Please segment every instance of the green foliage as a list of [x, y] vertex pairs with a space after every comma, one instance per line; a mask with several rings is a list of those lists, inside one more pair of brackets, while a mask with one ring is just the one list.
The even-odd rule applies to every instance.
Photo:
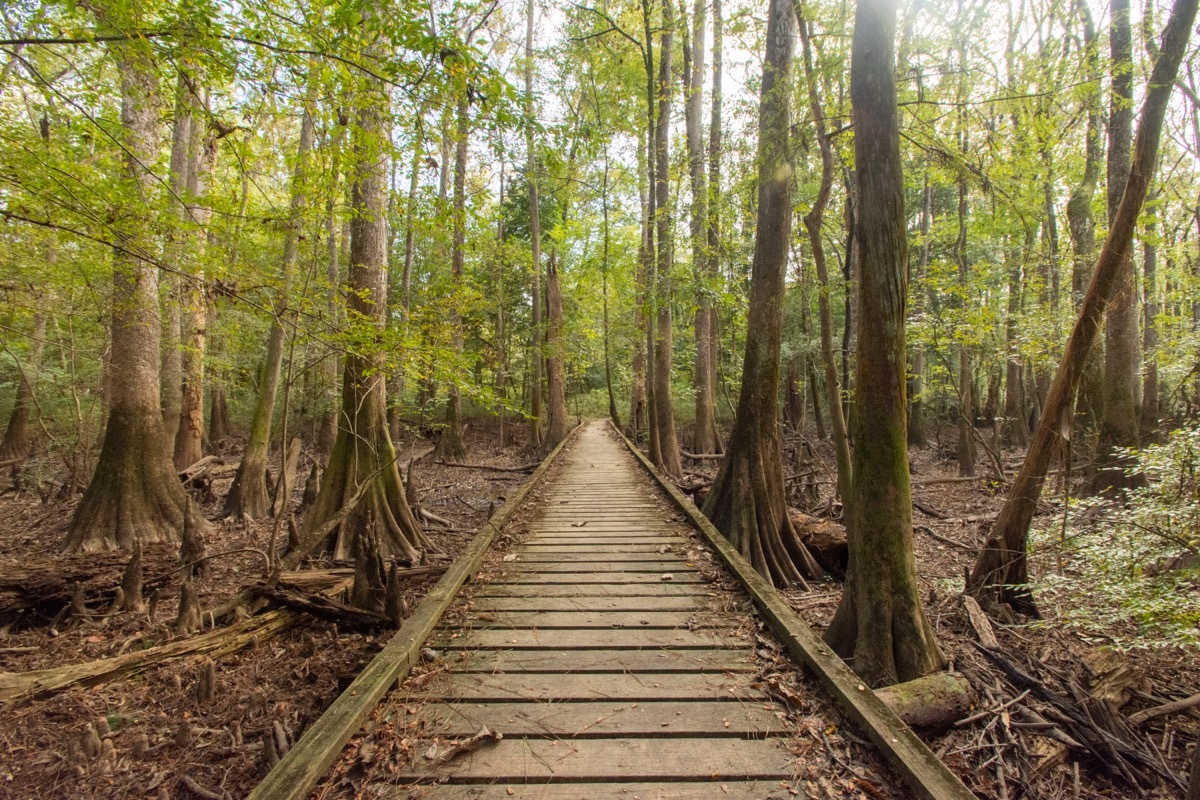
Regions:
[[1038, 599], [1043, 609], [1053, 609], [1060, 620], [1090, 635], [1109, 638], [1123, 647], [1200, 646], [1200, 493], [1200, 424], [1193, 422], [1170, 433], [1165, 443], [1123, 453], [1129, 460], [1128, 473], [1146, 476], [1147, 486], [1130, 490], [1127, 497], [1115, 500], [1100, 497], [1072, 503], [1065, 530], [1058, 521], [1036, 531], [1032, 547], [1047, 563], [1054, 562], [1039, 582]]

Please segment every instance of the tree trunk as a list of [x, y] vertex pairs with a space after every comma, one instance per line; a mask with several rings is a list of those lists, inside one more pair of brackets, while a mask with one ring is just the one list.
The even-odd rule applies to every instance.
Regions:
[[[466, 216], [465, 208], [466, 176], [470, 125], [465, 80], [457, 87], [459, 95], [456, 114], [455, 161], [453, 184], [453, 238], [451, 266], [454, 293], [462, 298], [464, 290], [465, 236]], [[435, 457], [450, 463], [460, 463], [466, 460], [466, 450], [462, 435], [462, 411], [461, 388], [456, 379], [448, 387], [445, 423], [435, 449]], [[462, 317], [455, 302], [451, 320], [452, 335], [455, 358], [461, 362], [463, 355], [463, 328]]]
[[29, 425], [35, 403], [35, 392], [45, 340], [47, 316], [46, 311], [37, 311], [34, 316], [28, 353], [23, 364], [18, 363], [19, 378], [17, 382], [13, 406], [3, 438], [0, 442], [0, 462], [23, 460], [28, 454], [30, 446]]
[[312, 117], [306, 105], [303, 114], [292, 183], [292, 195], [280, 270], [281, 286], [275, 305], [269, 334], [262, 382], [257, 398], [247, 446], [237, 473], [225, 500], [225, 515], [246, 519], [260, 519], [269, 515], [270, 509], [266, 472], [272, 422], [282, 367], [284, 346], [284, 318], [289, 312], [289, 291], [298, 256], [298, 243], [307, 204], [307, 172], [309, 155], [313, 146], [314, 126]]
[[[974, 414], [975, 398], [970, 354], [966, 346], [960, 344], [958, 350], [959, 359], [958, 374], [958, 432], [957, 455], [960, 476], [971, 476], [975, 474], [976, 451], [974, 437]], [[964, 299], [969, 276], [969, 269], [966, 253], [967, 229], [967, 187], [965, 174], [960, 174], [958, 181], [958, 237], [953, 248], [958, 266], [958, 278]], [[967, 146], [965, 128], [961, 132], [962, 151], [965, 155]]]
[[[1131, 248], [1118, 273], [1116, 287], [1107, 310], [1105, 323], [1104, 408], [1094, 475], [1089, 488], [1094, 492], [1133, 485], [1124, 468], [1130, 463], [1116, 454], [1115, 448], [1136, 447], [1139, 443], [1140, 393], [1140, 338], [1138, 328], [1138, 307]], [[1133, 81], [1132, 44], [1129, 0], [1111, 0], [1110, 44], [1112, 72], [1109, 117], [1109, 144], [1107, 156], [1107, 206], [1110, 225], [1118, 209], [1129, 171], [1133, 113]]]
[[[341, 164], [341, 153], [348, 120], [340, 112], [331, 147], [330, 186], [325, 209], [326, 257], [326, 312], [330, 323], [336, 327], [340, 322], [338, 299], [338, 289], [341, 284], [338, 228], [336, 210], [336, 199], [338, 195]], [[327, 462], [336, 439], [338, 427], [338, 369], [339, 359], [336, 351], [330, 348], [323, 355], [320, 374], [321, 386], [320, 411], [317, 435], [317, 451], [319, 460], [323, 463]]]
[[[383, 353], [351, 349], [344, 358], [342, 401], [339, 430], [316, 501], [305, 518], [304, 535], [317, 531], [353, 500], [355, 504], [332, 533], [334, 558], [349, 557], [356, 533], [364, 531], [377, 545], [379, 554], [385, 558], [394, 556], [417, 563], [429, 544], [409, 506], [386, 421], [386, 384]], [[387, 112], [387, 94], [381, 81], [372, 81], [361, 94], [357, 125], [353, 130], [354, 168], [352, 190], [351, 238], [348, 295], [348, 324], [366, 326], [381, 332], [385, 325], [386, 299], [386, 153], [390, 135]]]
[[630, 412], [625, 434], [633, 441], [638, 441], [640, 432], [647, 427], [648, 409], [645, 338], [646, 322], [646, 308], [648, 300], [648, 284], [650, 271], [647, 239], [648, 219], [647, 174], [644, 140], [638, 145], [638, 184], [641, 216], [640, 221], [640, 236], [635, 292], [634, 335], [632, 345], [630, 400]]
[[[1079, 186], [1072, 192], [1067, 204], [1066, 211], [1073, 252], [1072, 273], [1072, 298], [1075, 305], [1080, 305], [1091, 280], [1095, 254], [1095, 226], [1092, 203], [1099, 180], [1102, 151], [1100, 127], [1101, 123], [1101, 85], [1097, 36], [1087, 0], [1075, 0], [1083, 31], [1084, 57], [1088, 82], [1086, 99], [1087, 115], [1084, 174]], [[1089, 355], [1078, 397], [1076, 429], [1093, 430], [1103, 414], [1103, 356], [1100, 348], [1094, 348]]]
[[1054, 377], [1033, 440], [1004, 505], [969, 576], [966, 591], [986, 605], [1005, 601], [1021, 612], [1036, 615], [1037, 609], [1029, 590], [1026, 556], [1029, 529], [1052, 457], [1058, 446], [1073, 399], [1085, 372], [1088, 354], [1102, 323], [1105, 308], [1116, 289], [1124, 261], [1129, 257], [1134, 229], [1154, 173], [1165, 112], [1196, 15], [1198, 0], [1176, 0], [1164, 33], [1162, 50], [1155, 62], [1136, 137], [1133, 161], [1119, 206], [1094, 269], [1076, 321]]
[[[189, 161], [187, 198], [192, 226], [188, 263], [180, 286], [181, 356], [181, 391], [180, 412], [174, 446], [174, 462], [177, 470], [182, 470], [199, 460], [203, 456], [204, 424], [203, 393], [208, 310], [204, 289], [204, 259], [208, 226], [212, 211], [206, 204], [207, 184], [215, 165], [218, 141], [198, 120], [193, 123]], [[197, 97], [196, 105], [202, 107], [202, 98]]]
[[210, 395], [209, 440], [214, 445], [226, 439], [232, 435], [232, 429], [229, 421], [225, 385], [215, 383], [211, 386]]
[[909, 681], [941, 668], [945, 664], [921, 604], [915, 573], [906, 436], [905, 313], [908, 273], [903, 180], [894, 71], [896, 0], [859, 0], [855, 18], [851, 70], [851, 94], [859, 209], [855, 231], [860, 257], [859, 309], [852, 490], [847, 502], [848, 568], [842, 600], [824, 638], [871, 687]]
[[180, 275], [186, 268], [188, 238], [184, 231], [189, 216], [185, 198], [189, 184], [190, 156], [195, 100], [185, 61], [179, 71], [176, 86], [169, 181], [171, 219], [164, 250], [168, 269], [160, 270], [160, 291], [162, 304], [160, 386], [165, 445], [168, 457], [172, 457], [180, 418], [182, 369], [181, 362], [181, 318], [179, 297]]
[[1143, 239], [1143, 283], [1144, 305], [1143, 352], [1145, 358], [1140, 431], [1143, 438], [1149, 442], [1155, 438], [1159, 422], [1159, 388], [1157, 354], [1158, 343], [1157, 316], [1159, 311], [1157, 299], [1157, 274], [1158, 242], [1157, 207], [1152, 203], [1148, 209], [1145, 235]]
[[672, 67], [673, 29], [675, 23], [670, 0], [662, 0], [663, 24], [660, 48], [657, 124], [655, 142], [656, 248], [657, 294], [654, 351], [654, 417], [652, 421], [658, 444], [658, 457], [654, 463], [666, 474], [673, 477], [682, 476], [682, 460], [675, 429], [672, 389], [673, 324], [672, 317], [673, 222], [670, 207], [669, 134], [674, 77]]
[[158, 270], [136, 255], [153, 250], [144, 210], [153, 204], [151, 193], [156, 183], [146, 166], [155, 163], [159, 139], [157, 98], [158, 74], [149, 45], [144, 40], [112, 43], [121, 85], [124, 162], [123, 179], [130, 201], [114, 223], [116, 239], [112, 296], [111, 404], [102, 448], [93, 478], [70, 524], [64, 548], [72, 552], [120, 548], [131, 549], [135, 540], [144, 542], [178, 541], [186, 525], [197, 533], [207, 525], [195, 504], [188, 498], [171, 464], [164, 432], [159, 395], [160, 337]]
[[530, 398], [530, 446], [540, 449], [542, 445], [542, 388], [543, 378], [541, 282], [541, 233], [538, 188], [538, 159], [535, 149], [534, 136], [533, 71], [534, 0], [527, 0], [526, 11], [526, 34], [524, 75], [525, 81], [524, 110], [526, 118], [526, 143], [527, 155], [526, 174], [529, 198], [530, 231], [532, 260], [531, 264], [532, 370]]
[[606, 388], [608, 397], [608, 410], [610, 419], [615, 427], [620, 431], [621, 423], [616, 403], [612, 378], [608, 281], [610, 248], [609, 207], [609, 165], [608, 150], [606, 144], [602, 190], [602, 218], [603, 224], [602, 269], [603, 327], [603, 340]]
[[[709, 170], [707, 185], [709, 196], [706, 206], [707, 216], [706, 225], [707, 261], [711, 278], [715, 283], [720, 281], [720, 256], [721, 252], [720, 229], [722, 129], [723, 18], [721, 0], [712, 0], [713, 30], [713, 56], [710, 121], [708, 150]], [[719, 329], [719, 306], [715, 301], [711, 303], [708, 329], [711, 351], [709, 362], [715, 402], [716, 385], [721, 366], [721, 357]]]
[[1006, 445], [1025, 448], [1029, 441], [1029, 431], [1024, 409], [1022, 385], [1023, 368], [1018, 351], [1019, 319], [1022, 295], [1022, 262], [1015, 247], [1010, 247], [1008, 253], [1008, 288], [1007, 315], [1005, 324], [1007, 356], [1005, 370], [1005, 395], [1003, 421], [1003, 440]]
[[545, 348], [548, 403], [547, 408], [547, 426], [542, 445], [545, 452], [552, 450], [567, 434], [567, 412], [565, 386], [563, 326], [563, 305], [558, 270], [557, 247], [552, 247], [548, 261], [546, 279], [546, 331]]
[[783, 296], [791, 231], [793, 170], [789, 142], [791, 91], [795, 20], [792, 0], [771, 0], [768, 10], [767, 35], [759, 117], [758, 190], [757, 217], [751, 280], [749, 314], [755, 323], [748, 329], [739, 402], [727, 452], [702, 509], [707, 517], [773, 586], [807, 586], [806, 579], [824, 574], [797, 535], [788, 514], [779, 425], [778, 390], [783, 318]]
[[[925, 429], [924, 378], [926, 360], [924, 347], [919, 344], [912, 348], [908, 397], [909, 404], [907, 441], [910, 446], [922, 448], [928, 443]], [[926, 301], [926, 280], [930, 263], [932, 240], [930, 234], [932, 215], [932, 193], [926, 169], [923, 182], [921, 222], [921, 251], [917, 274], [917, 290], [915, 294], [914, 315], [921, 316], [924, 312]]]
[[[833, 327], [829, 298], [829, 280], [821, 230], [832, 187], [834, 160], [833, 149], [828, 136], [814, 72], [807, 19], [800, 19], [799, 24], [810, 105], [822, 158], [821, 182], [813, 205], [804, 218], [818, 280], [818, 303], [822, 362], [824, 366], [829, 408], [829, 414], [838, 471], [837, 482], [838, 494], [844, 504], [849, 499], [852, 476], [850, 445], [842, 405], [833, 345]], [[806, 7], [800, 2], [798, 6], [803, 11]]]
[[694, 0], [691, 34], [685, 41], [685, 126], [692, 197], [690, 229], [694, 278], [697, 286], [697, 305], [694, 318], [695, 345], [694, 376], [695, 406], [695, 426], [693, 446], [696, 453], [722, 453], [721, 439], [716, 426], [715, 409], [716, 380], [713, 359], [714, 330], [713, 326], [714, 294], [712, 284], [716, 273], [707, 240], [708, 200], [702, 118], [705, 65], [706, 8], [704, 0]]

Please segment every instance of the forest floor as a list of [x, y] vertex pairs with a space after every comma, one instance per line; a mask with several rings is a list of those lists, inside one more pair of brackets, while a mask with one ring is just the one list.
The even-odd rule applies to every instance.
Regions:
[[[68, 689], [47, 698], [7, 704], [0, 681], [0, 798], [150, 798], [161, 797], [244, 796], [267, 770], [264, 736], [293, 742], [390, 638], [391, 630], [339, 630], [336, 623], [305, 617], [283, 632], [253, 637], [247, 647], [215, 661], [216, 690], [210, 699], [198, 699], [201, 660], [185, 657], [154, 666], [128, 679]], [[13, 613], [14, 583], [36, 584], [51, 576], [78, 573], [108, 578], [107, 592], [119, 581], [128, 555], [63, 556], [59, 551], [76, 501], [43, 504], [36, 495], [5, 492], [0, 497], [0, 673], [17, 673], [133, 653], [186, 638], [173, 634], [178, 594], [175, 579], [163, 582], [152, 610], [108, 614], [107, 603], [90, 603], [88, 619], [53, 619], [54, 611]], [[424, 458], [414, 467], [420, 506], [451, 522], [451, 530], [425, 529], [445, 557], [432, 563], [450, 563], [486, 519], [489, 509], [529, 475], [525, 472], [500, 472], [452, 467]], [[208, 554], [234, 551], [212, 559], [212, 574], [198, 584], [201, 608], [214, 608], [263, 577], [263, 558], [253, 550], [267, 550], [274, 521], [239, 522], [219, 520], [223, 497], [233, 477], [231, 471], [214, 481], [203, 508], [211, 523], [205, 540]], [[471, 462], [514, 468], [532, 460], [522, 447], [500, 447], [495, 423], [473, 419], [466, 433]], [[148, 547], [144, 565], [148, 596], [155, 575], [174, 575], [175, 551]], [[404, 582], [406, 608], [415, 608], [440, 575], [412, 577]], [[96, 728], [98, 736], [112, 739], [115, 754], [88, 757], [88, 740]], [[397, 452], [419, 454], [431, 443], [414, 438], [397, 444]], [[224, 455], [230, 464], [237, 463], [240, 441]], [[297, 474], [304, 480], [311, 461], [305, 453]], [[298, 513], [304, 485], [293, 494], [293, 513]], [[277, 455], [270, 468], [278, 475]]]
[[[1195, 710], [1129, 725], [1127, 714], [1200, 691], [1200, 663], [1193, 652], [1154, 649], [1122, 654], [1048, 621], [994, 625], [1001, 656], [1038, 684], [1019, 685], [981, 652], [960, 598], [963, 575], [1003, 499], [1003, 490], [983, 480], [960, 484], [951, 449], [934, 445], [912, 452], [916, 559], [922, 592], [945, 656], [973, 685], [977, 720], [924, 738], [982, 798], [1177, 797], [1183, 793], [1161, 776], [1185, 774], [1200, 727]], [[243, 796], [267, 771], [268, 740], [294, 741], [389, 638], [390, 631], [355, 630], [306, 617], [283, 632], [251, 638], [248, 647], [215, 660], [216, 690], [209, 700], [197, 696], [204, 666], [198, 658], [175, 659], [149, 668], [128, 679], [69, 689], [33, 702], [6, 703], [0, 686], [0, 798]], [[75, 572], [118, 583], [125, 557], [65, 556], [58, 552], [76, 501], [43, 503], [35, 495], [6, 492], [0, 495], [0, 673], [15, 673], [137, 652], [180, 638], [172, 634], [177, 599], [173, 582], [163, 581], [151, 613], [108, 613], [104, 603], [94, 603], [83, 621], [30, 612], [4, 617], [16, 595], [4, 581], [19, 575], [32, 585]], [[458, 554], [489, 513], [527, 474], [449, 467], [425, 458], [415, 468], [421, 506], [450, 522], [453, 530], [429, 532], [448, 560]], [[212, 575], [200, 584], [201, 607], [214, 607], [262, 577], [262, 551], [272, 539], [272, 520], [253, 523], [213, 522], [206, 537], [209, 554], [231, 552], [213, 559]], [[876, 764], [852, 731], [818, 726], [810, 736], [812, 774], [838, 781], [812, 796], [902, 796], [877, 789]], [[516, 444], [500, 448], [495, 423], [477, 419], [466, 432], [471, 461], [511, 467], [531, 461], [521, 429], [509, 429]], [[1091, 756], [1068, 712], [1081, 709], [1086, 723], [1111, 705], [1094, 701], [1093, 693], [1127, 702], [1104, 723], [1121, 733], [1112, 757]], [[796, 494], [792, 505], [815, 516], [837, 518], [839, 510], [830, 500], [833, 458], [826, 442], [814, 442], [817, 496]], [[840, 599], [840, 586], [827, 582], [806, 593], [784, 592], [797, 611], [818, 629], [827, 623]], [[146, 581], [173, 572], [175, 554], [150, 548], [146, 555]], [[438, 578], [436, 574], [407, 579], [406, 607], [413, 608]], [[204, 512], [217, 519], [232, 473], [213, 482]], [[691, 462], [692, 473], [682, 484], [701, 483], [715, 471], [716, 462]], [[416, 438], [398, 445], [398, 452], [422, 453], [429, 443]], [[1144, 794], [1119, 775], [1122, 763], [1133, 778], [1146, 776]], [[102, 738], [111, 738], [114, 753], [84, 754]], [[825, 719], [828, 702], [821, 699], [804, 719]], [[238, 450], [232, 447], [225, 460], [235, 464]]]

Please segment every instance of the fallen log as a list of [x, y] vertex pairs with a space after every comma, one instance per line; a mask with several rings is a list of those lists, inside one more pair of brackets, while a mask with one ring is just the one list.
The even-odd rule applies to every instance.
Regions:
[[940, 672], [910, 681], [876, 690], [876, 695], [910, 727], [932, 730], [942, 730], [948, 728], [964, 716], [970, 707], [970, 686], [966, 678], [958, 673]]
[[719, 460], [724, 458], [724, 454], [696, 454], [685, 451], [681, 451], [681, 455], [687, 458], [695, 460]]
[[340, 628], [364, 631], [370, 631], [396, 627], [390, 619], [380, 614], [350, 606], [332, 599], [279, 586], [272, 588], [261, 583], [251, 589], [251, 597], [262, 598], [296, 611], [302, 612], [316, 618], [337, 623]]
[[289, 610], [279, 610], [265, 613], [221, 629], [140, 651], [109, 658], [46, 669], [17, 673], [0, 673], [0, 709], [12, 708], [32, 701], [49, 697], [75, 687], [91, 686], [130, 677], [161, 664], [187, 657], [204, 656], [216, 659], [235, 652], [292, 627], [304, 618], [301, 613]]
[[495, 465], [468, 463], [459, 463], [447, 462], [442, 459], [437, 459], [435, 463], [445, 466], [457, 468], [501, 472], [530, 472], [534, 470], [538, 467], [540, 462], [536, 462], [513, 467]]
[[969, 595], [964, 594], [961, 599], [967, 615], [968, 621], [982, 645], [990, 649], [999, 649], [999, 644], [989, 619], [980, 606], [977, 600]]

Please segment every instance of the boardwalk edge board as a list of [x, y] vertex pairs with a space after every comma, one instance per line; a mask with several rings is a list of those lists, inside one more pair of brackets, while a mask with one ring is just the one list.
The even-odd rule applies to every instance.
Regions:
[[915, 796], [927, 800], [973, 800], [977, 798], [915, 733], [870, 690], [844, 661], [830, 650], [813, 630], [753, 568], [749, 563], [675, 485], [662, 476], [646, 456], [610, 422], [610, 428], [624, 443], [655, 481], [670, 497], [675, 505], [706, 538], [752, 598], [757, 607], [793, 658], [806, 665], [831, 692], [844, 712], [857, 724], [905, 781]]
[[406, 677], [419, 658], [419, 651], [466, 580], [477, 571], [495, 536], [542, 478], [550, 466], [579, 430], [578, 425], [559, 444], [520, 487], [484, 526], [388, 643], [247, 796], [248, 800], [302, 800], [328, 771], [347, 743], [390, 689]]

